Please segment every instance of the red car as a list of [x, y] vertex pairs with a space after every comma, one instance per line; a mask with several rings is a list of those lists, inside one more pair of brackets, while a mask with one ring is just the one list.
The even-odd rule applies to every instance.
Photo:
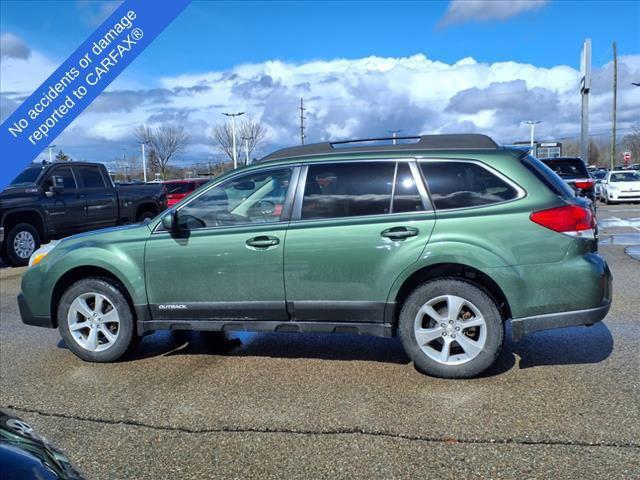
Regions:
[[166, 187], [167, 197], [167, 206], [170, 207], [181, 201], [185, 197], [207, 182], [210, 179], [204, 178], [198, 178], [196, 179], [190, 179], [166, 181], [164, 183]]

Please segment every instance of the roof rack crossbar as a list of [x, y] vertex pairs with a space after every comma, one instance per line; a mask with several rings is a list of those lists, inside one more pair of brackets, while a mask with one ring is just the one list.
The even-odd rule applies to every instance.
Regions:
[[419, 136], [397, 136], [395, 137], [385, 137], [369, 138], [361, 139], [345, 140], [329, 142], [330, 146], [338, 145], [342, 145], [356, 143], [360, 143], [382, 141], [386, 141], [409, 140], [419, 140], [423, 137]]

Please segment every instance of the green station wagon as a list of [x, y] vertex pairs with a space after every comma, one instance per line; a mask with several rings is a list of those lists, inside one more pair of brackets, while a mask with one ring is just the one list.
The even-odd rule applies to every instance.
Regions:
[[430, 375], [454, 378], [474, 377], [492, 365], [500, 353], [509, 321], [513, 340], [542, 329], [597, 323], [610, 309], [612, 277], [606, 262], [597, 254], [596, 223], [591, 204], [579, 198], [546, 166], [520, 149], [501, 147], [485, 135], [432, 135], [394, 140], [394, 144], [377, 141], [340, 142], [299, 146], [277, 151], [251, 166], [234, 170], [212, 181], [149, 223], [120, 227], [77, 235], [44, 247], [33, 254], [18, 299], [23, 323], [59, 329], [68, 347], [84, 361], [105, 362], [117, 360], [145, 334], [161, 329], [232, 331], [345, 333], [399, 338], [417, 368]]

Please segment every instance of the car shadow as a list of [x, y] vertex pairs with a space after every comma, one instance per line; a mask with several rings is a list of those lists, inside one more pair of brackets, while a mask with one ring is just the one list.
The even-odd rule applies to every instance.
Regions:
[[[400, 364], [411, 363], [398, 339], [392, 339], [344, 334], [253, 333], [243, 332], [221, 333], [217, 332], [159, 331], [144, 338], [138, 347], [126, 356], [122, 361], [132, 361], [157, 356], [188, 355], [222, 355], [244, 357], [300, 358], [345, 361], [369, 361]], [[600, 363], [612, 354], [614, 343], [613, 337], [605, 323], [601, 322], [591, 327], [573, 327], [537, 332], [515, 343], [511, 341], [510, 325], [507, 325], [505, 345], [499, 359], [480, 377], [489, 377], [502, 374], [514, 368], [524, 369], [542, 366]]]

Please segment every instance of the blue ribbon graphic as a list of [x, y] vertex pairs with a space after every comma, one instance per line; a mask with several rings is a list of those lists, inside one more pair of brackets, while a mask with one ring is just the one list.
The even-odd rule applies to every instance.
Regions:
[[126, 0], [38, 89], [14, 112], [0, 125], [0, 146], [2, 153], [0, 173], [0, 190], [6, 187], [21, 170], [41, 153], [167, 26], [189, 4], [191, 0], [172, 0], [160, 2], [156, 0]]

